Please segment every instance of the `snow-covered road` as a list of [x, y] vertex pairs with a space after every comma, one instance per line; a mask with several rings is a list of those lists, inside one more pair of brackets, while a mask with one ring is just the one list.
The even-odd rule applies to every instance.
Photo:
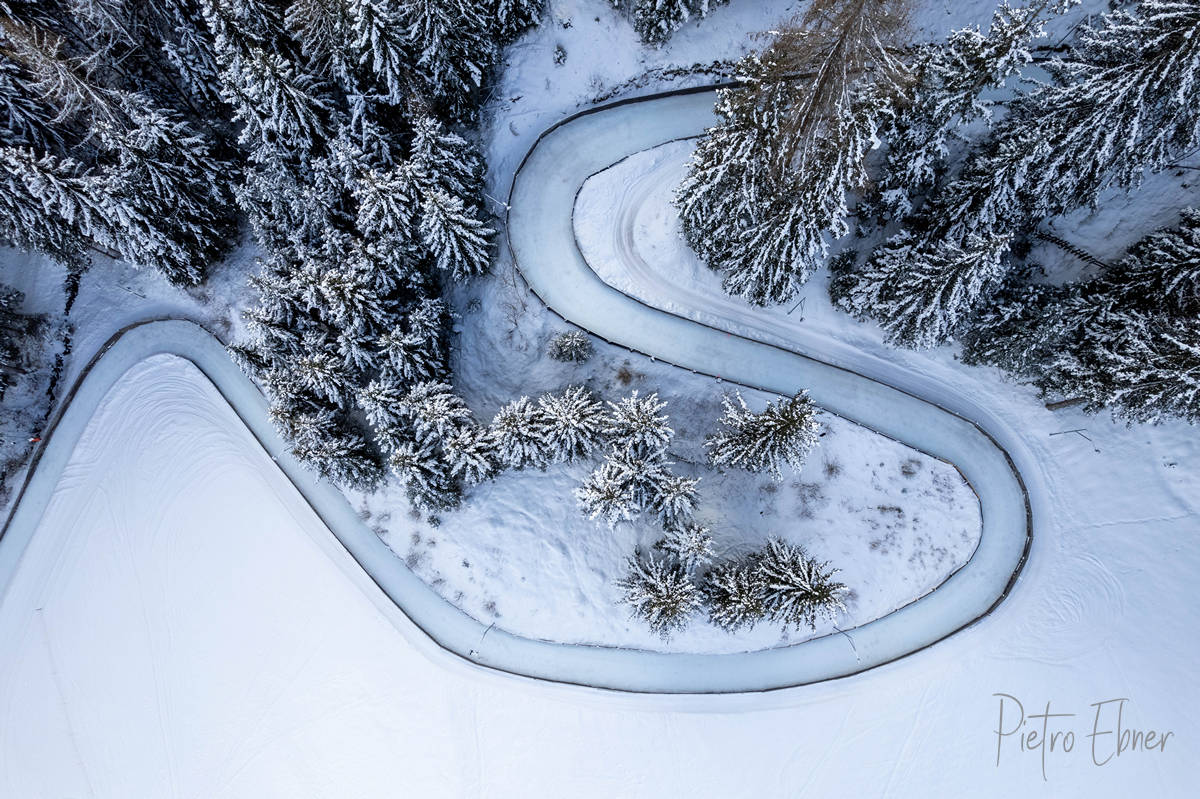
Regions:
[[735, 383], [787, 395], [807, 388], [815, 401], [828, 410], [957, 466], [979, 496], [983, 519], [982, 541], [970, 561], [935, 591], [895, 612], [848, 632], [777, 650], [681, 661], [673, 670], [675, 683], [681, 690], [706, 691], [756, 690], [807, 683], [852, 674], [896, 659], [935, 643], [986, 615], [1009, 590], [1026, 558], [1032, 532], [1031, 503], [1018, 470], [1023, 444], [986, 411], [931, 382], [919, 385], [888, 375], [865, 375], [819, 357], [728, 332], [644, 303], [608, 285], [591, 269], [575, 241], [573, 218], [576, 195], [589, 177], [630, 155], [670, 141], [694, 137], [714, 122], [712, 91], [704, 90], [646, 98], [591, 109], [568, 119], [543, 134], [517, 171], [509, 200], [508, 235], [513, 257], [535, 294], [567, 320], [607, 340], [679, 366]]

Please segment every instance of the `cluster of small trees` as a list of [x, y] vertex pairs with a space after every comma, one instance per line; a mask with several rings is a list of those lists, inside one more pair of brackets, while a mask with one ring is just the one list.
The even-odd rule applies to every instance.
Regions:
[[835, 579], [838, 570], [809, 556], [802, 547], [772, 537], [764, 548], [740, 559], [729, 560], [707, 568], [708, 560], [688, 562], [672, 556], [663, 558], [638, 554], [631, 558], [625, 575], [618, 584], [623, 593], [623, 600], [650, 629], [665, 638], [685, 627], [697, 613], [703, 611], [711, 623], [729, 631], [735, 631], [768, 620], [796, 629], [814, 629], [821, 620], [835, 618], [845, 607], [843, 600], [848, 587]]
[[[1065, 55], [1035, 58], [1034, 47], [1050, 17], [1075, 4], [1073, 0], [1033, 0], [1020, 7], [1002, 1], [986, 33], [976, 28], [955, 31], [944, 41], [913, 45], [904, 42], [907, 3], [902, 0], [817, 0], [807, 13], [740, 65], [744, 86], [723, 91], [716, 107], [723, 120], [700, 145], [677, 197], [686, 238], [710, 266], [722, 273], [726, 290], [760, 304], [786, 301], [827, 257], [830, 240], [848, 234], [855, 216], [860, 234], [881, 224], [888, 238], [863, 258], [851, 251], [836, 259], [830, 294], [838, 305], [856, 315], [878, 320], [892, 344], [933, 347], [957, 336], [968, 340], [968, 358], [1013, 368], [1049, 392], [1086, 398], [1089, 408], [1109, 407], [1130, 419], [1149, 420], [1178, 415], [1196, 421], [1194, 376], [1200, 368], [1196, 314], [1180, 313], [1177, 299], [1122, 267], [1061, 291], [1038, 285], [1022, 260], [1042, 220], [1096, 203], [1107, 189], [1136, 187], [1147, 172], [1159, 171], [1200, 145], [1200, 7], [1182, 0], [1139, 0], [1080, 27]], [[1130, 256], [1164, 271], [1187, 271], [1190, 256], [1176, 248], [1135, 250]], [[1050, 80], [1031, 80], [1006, 104], [994, 99], [1034, 62]], [[1014, 357], [1034, 335], [1071, 346], [1069, 357], [1057, 358], [1051, 344]], [[884, 157], [868, 163], [868, 153], [883, 143]], [[1181, 241], [1190, 235], [1186, 224], [1170, 236]], [[846, 198], [862, 200], [852, 214]], [[972, 138], [982, 120], [986, 133]]]
[[[685, 626], [696, 611], [706, 606], [712, 622], [730, 630], [768, 618], [788, 624], [815, 626], [817, 617], [836, 613], [844, 586], [831, 580], [835, 570], [808, 557], [802, 549], [772, 540], [762, 552], [712, 567], [715, 552], [711, 528], [694, 518], [698, 480], [673, 474], [666, 453], [672, 434], [655, 395], [640, 401], [636, 394], [617, 405], [611, 404], [612, 416], [608, 429], [612, 442], [608, 456], [577, 493], [588, 515], [614, 525], [647, 510], [656, 514], [664, 535], [655, 545], [658, 554], [635, 553], [630, 559], [627, 573], [619, 583], [624, 603], [654, 631], [666, 637]], [[739, 468], [781, 479], [784, 464], [799, 469], [817, 440], [816, 408], [803, 392], [771, 403], [760, 413], [753, 413], [739, 393], [726, 396], [719, 429], [705, 441], [713, 468]]]

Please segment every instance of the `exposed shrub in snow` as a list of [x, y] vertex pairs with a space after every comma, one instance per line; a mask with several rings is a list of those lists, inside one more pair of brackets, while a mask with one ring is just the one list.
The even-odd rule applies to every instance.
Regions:
[[692, 616], [701, 606], [701, 596], [699, 590], [686, 570], [677, 562], [638, 555], [629, 558], [627, 575], [617, 584], [623, 592], [623, 601], [631, 607], [634, 616], [644, 621], [652, 631], [668, 639], [672, 633], [684, 628]]
[[567, 331], [553, 337], [550, 341], [548, 347], [548, 354], [552, 359], [563, 362], [583, 362], [588, 360], [593, 352], [593, 347], [590, 337], [582, 331]]

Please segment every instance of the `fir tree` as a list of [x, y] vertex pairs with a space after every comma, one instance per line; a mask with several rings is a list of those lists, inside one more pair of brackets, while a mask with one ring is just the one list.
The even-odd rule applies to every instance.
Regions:
[[700, 478], [690, 478], [671, 474], [658, 481], [650, 503], [651, 508], [657, 515], [664, 529], [669, 530], [686, 526], [694, 511], [697, 503], [697, 485]]
[[420, 226], [422, 240], [432, 253], [438, 268], [450, 274], [458, 281], [486, 272], [489, 263], [490, 238], [494, 231], [466, 211], [461, 200], [437, 189], [424, 196]]
[[907, 78], [905, 67], [891, 53], [907, 17], [907, 0], [817, 0], [798, 22], [782, 27], [763, 51], [744, 58], [737, 71], [741, 86], [720, 91], [716, 108], [720, 120], [697, 148], [676, 197], [685, 239], [709, 266], [722, 274], [725, 290], [758, 305], [789, 300], [827, 256], [830, 236], [837, 238], [849, 233], [847, 194], [866, 186], [866, 155], [879, 144], [878, 133], [890, 117]]
[[623, 592], [622, 601], [630, 607], [634, 616], [645, 622], [651, 630], [665, 639], [685, 627], [701, 604], [700, 592], [684, 568], [673, 562], [635, 555], [629, 559], [626, 575], [616, 584]]
[[588, 456], [602, 443], [605, 418], [603, 407], [586, 388], [573, 385], [559, 394], [546, 394], [538, 399], [538, 410], [544, 431], [545, 446], [552, 462], [567, 462]]
[[605, 461], [585, 479], [575, 494], [585, 515], [592, 520], [602, 519], [611, 528], [623, 521], [630, 521], [639, 509], [630, 486], [622, 473], [610, 461]]
[[696, 522], [688, 521], [666, 528], [664, 537], [657, 542], [655, 547], [673, 557], [689, 571], [693, 571], [710, 563], [714, 555], [713, 543], [710, 529], [706, 525]]
[[478, 484], [494, 476], [498, 469], [491, 435], [487, 428], [477, 424], [462, 425], [450, 431], [442, 441], [443, 452], [450, 469], [451, 476], [462, 481], [468, 485]]
[[634, 28], [643, 42], [654, 45], [660, 45], [666, 42], [671, 36], [690, 16], [689, 0], [637, 0], [633, 7], [633, 20]]
[[724, 428], [705, 440], [713, 466], [739, 467], [751, 472], [767, 472], [777, 480], [782, 479], [781, 466], [786, 465], [799, 470], [817, 440], [819, 424], [816, 418], [816, 408], [808, 398], [807, 393], [803, 391], [793, 397], [769, 403], [763, 412], [756, 414], [751, 411], [739, 393], [723, 398], [724, 412], [720, 421]]
[[586, 333], [579, 331], [568, 331], [559, 334], [550, 339], [547, 351], [549, 357], [560, 362], [579, 363], [587, 361], [593, 353], [593, 348], [591, 340]]
[[412, 440], [398, 442], [388, 457], [388, 464], [406, 490], [413, 505], [421, 509], [434, 512], [454, 507], [460, 500], [460, 493], [450, 478], [447, 466], [436, 453], [432, 443], [422, 443]]
[[752, 627], [767, 616], [766, 586], [755, 556], [746, 560], [723, 563], [710, 570], [706, 577], [703, 591], [708, 610], [708, 616], [711, 623], [728, 631], [736, 631], [746, 627]]
[[609, 418], [605, 432], [612, 440], [616, 449], [643, 457], [664, 453], [674, 434], [669, 425], [669, 418], [665, 415], [659, 415], [668, 403], [658, 400], [657, 392], [640, 399], [638, 393], [635, 389], [630, 396], [617, 403], [608, 402]]
[[779, 539], [771, 539], [760, 556], [756, 569], [763, 588], [764, 606], [771, 619], [799, 629], [805, 625], [814, 630], [819, 619], [834, 619], [838, 611], [846, 609], [841, 599], [847, 589], [845, 585], [832, 579], [837, 570], [809, 557], [801, 547], [788, 544]]
[[544, 420], [527, 397], [521, 397], [500, 409], [491, 423], [491, 433], [498, 460], [508, 467], [518, 469], [529, 467], [543, 468], [549, 461], [550, 455]]
[[449, 384], [438, 382], [423, 382], [414, 385], [403, 398], [401, 405], [406, 416], [410, 421], [420, 440], [431, 439], [440, 443], [462, 428], [474, 424], [473, 417], [464, 400], [455, 393]]

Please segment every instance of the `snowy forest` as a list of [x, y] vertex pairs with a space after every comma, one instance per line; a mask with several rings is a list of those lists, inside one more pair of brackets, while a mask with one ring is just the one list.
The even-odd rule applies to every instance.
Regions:
[[[1136, 189], [1148, 174], [1180, 166], [1200, 145], [1200, 6], [1187, 0], [1126, 1], [1056, 43], [1043, 37], [1047, 21], [1076, 4], [1071, 0], [1039, 0], [1021, 5], [1001, 3], [989, 26], [959, 29], [940, 42], [915, 44], [908, 39], [910, 0], [815, 0], [801, 16], [768, 36], [764, 47], [739, 63], [740, 86], [722, 91], [717, 109], [722, 122], [701, 142], [676, 197], [688, 245], [722, 276], [726, 291], [758, 305], [785, 303], [820, 268], [830, 261], [832, 298], [843, 310], [878, 322], [893, 345], [927, 349], [957, 338], [968, 362], [999, 366], [1060, 401], [1075, 401], [1131, 421], [1200, 420], [1200, 252], [1195, 209], [1179, 208], [1179, 226], [1154, 233], [1125, 254], [1087, 254], [1046, 229], [1046, 222], [1075, 209], [1093, 207], [1107, 191]], [[1066, 281], [1047, 279], [1028, 251], [1043, 240], [1081, 256], [1094, 271]], [[853, 235], [830, 259], [832, 242]]]

